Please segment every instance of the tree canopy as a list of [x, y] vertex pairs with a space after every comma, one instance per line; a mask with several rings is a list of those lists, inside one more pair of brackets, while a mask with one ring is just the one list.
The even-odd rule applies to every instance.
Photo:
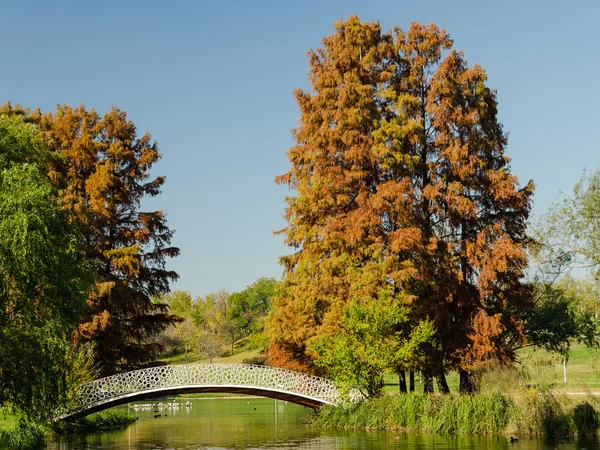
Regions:
[[63, 203], [74, 212], [76, 223], [84, 236], [86, 257], [94, 262], [96, 288], [89, 297], [85, 317], [79, 325], [79, 337], [84, 341], [93, 341], [97, 359], [104, 374], [135, 367], [155, 359], [161, 347], [148, 340], [173, 322], [164, 304], [154, 303], [151, 298], [169, 291], [169, 282], [177, 278], [177, 273], [165, 269], [165, 260], [178, 254], [180, 250], [169, 245], [173, 233], [167, 226], [163, 211], [144, 211], [140, 209], [142, 198], [158, 196], [165, 177], [150, 177], [150, 170], [161, 156], [149, 133], [138, 137], [135, 125], [127, 117], [125, 112], [116, 107], [101, 115], [82, 106], [75, 108], [64, 105], [38, 119], [46, 141], [61, 158], [54, 167], [60, 197]]
[[7, 402], [20, 410], [28, 417], [36, 419], [47, 418], [65, 398], [67, 390], [65, 361], [68, 356], [70, 336], [85, 307], [85, 296], [92, 282], [91, 273], [84, 257], [80, 236], [66, 211], [59, 202], [46, 174], [49, 158], [38, 130], [34, 125], [24, 123], [23, 117], [0, 115], [0, 403]]
[[523, 325], [518, 313], [529, 306], [528, 294], [521, 281], [527, 261], [525, 228], [534, 184], [520, 188], [505, 154], [507, 139], [497, 118], [496, 93], [486, 85], [486, 73], [479, 65], [469, 66], [462, 52], [452, 49], [453, 42], [445, 31], [434, 25], [411, 24], [407, 32], [395, 27], [384, 33], [377, 22], [362, 22], [353, 15], [348, 20], [335, 23], [335, 31], [323, 39], [322, 47], [308, 53], [310, 91], [298, 89], [294, 92], [300, 111], [300, 125], [293, 131], [296, 143], [288, 152], [291, 170], [275, 179], [277, 183], [286, 185], [298, 195], [288, 197], [285, 215], [288, 225], [281, 232], [295, 252], [281, 259], [286, 275], [269, 321], [272, 360], [280, 365], [314, 370], [317, 354], [309, 342], [337, 333], [351, 294], [358, 294], [379, 303], [382, 287], [408, 309], [404, 339], [423, 322], [434, 324], [435, 339], [421, 368], [426, 378], [436, 376], [444, 386], [443, 372], [449, 367], [460, 369], [466, 389], [468, 372], [493, 359], [512, 360], [515, 343], [524, 340]]
[[67, 105], [58, 106], [53, 112], [43, 114], [38, 110], [32, 112], [6, 104], [0, 111], [12, 115], [21, 117], [40, 128], [40, 136], [46, 147], [50, 162], [47, 172], [57, 193], [61, 206], [71, 212], [73, 221], [82, 236], [86, 259], [90, 261], [94, 275], [95, 287], [88, 296], [87, 306], [79, 325], [76, 341], [93, 343], [95, 356], [103, 374], [136, 367], [155, 359], [161, 349], [160, 344], [151, 339], [176, 320], [167, 313], [168, 305], [151, 301], [169, 291], [169, 283], [177, 278], [177, 274], [165, 268], [166, 259], [177, 255], [180, 249], [169, 246], [173, 233], [168, 227], [163, 211], [145, 211], [141, 209], [143, 199], [159, 195], [165, 177], [151, 177], [150, 170], [161, 156], [149, 133], [138, 136], [136, 128], [125, 112], [115, 107], [103, 114], [81, 106], [74, 108]]

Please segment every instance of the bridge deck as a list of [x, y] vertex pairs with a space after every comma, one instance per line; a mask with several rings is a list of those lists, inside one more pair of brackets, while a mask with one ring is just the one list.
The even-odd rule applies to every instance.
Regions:
[[[191, 393], [208, 393], [213, 392], [255, 395], [284, 400], [317, 409], [324, 404], [337, 405], [343, 401], [341, 394], [330, 380], [303, 373], [273, 367], [238, 364], [220, 364], [193, 364], [156, 367], [128, 372], [96, 380], [81, 386], [78, 393], [78, 402], [71, 410], [60, 416], [58, 420], [72, 420], [101, 410], [135, 401], [173, 395]], [[350, 392], [349, 401], [356, 401], [360, 394], [356, 392]]]

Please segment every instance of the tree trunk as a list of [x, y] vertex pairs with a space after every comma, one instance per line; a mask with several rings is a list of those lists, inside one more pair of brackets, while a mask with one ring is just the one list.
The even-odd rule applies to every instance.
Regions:
[[475, 388], [472, 377], [470, 373], [464, 370], [459, 370], [459, 379], [460, 377], [459, 386], [459, 392], [462, 394], [472, 394]]
[[436, 376], [437, 386], [438, 384], [438, 390], [440, 394], [449, 394], [450, 390], [446, 380], [445, 375], [443, 371], [441, 371], [439, 375]]
[[434, 392], [433, 378], [431, 375], [423, 373], [423, 393], [426, 394], [430, 394]]
[[406, 374], [405, 370], [401, 370], [398, 372], [399, 378], [399, 389], [401, 393], [406, 393], [407, 391]]
[[411, 392], [415, 392], [415, 375], [413, 370], [410, 370], [409, 375], [409, 391]]

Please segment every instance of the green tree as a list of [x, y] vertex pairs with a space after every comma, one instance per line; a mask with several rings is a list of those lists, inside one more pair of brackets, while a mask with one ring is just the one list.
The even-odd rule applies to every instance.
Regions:
[[70, 336], [85, 307], [85, 295], [92, 281], [81, 247], [80, 237], [67, 212], [61, 206], [45, 174], [48, 161], [43, 142], [35, 126], [24, 123], [22, 117], [0, 115], [0, 402], [7, 402], [31, 418], [38, 420], [50, 417], [59, 405], [66, 401], [68, 374], [72, 367], [67, 366]]
[[229, 304], [228, 316], [235, 324], [241, 335], [250, 337], [250, 341], [256, 343], [264, 348], [267, 339], [264, 334], [264, 321], [272, 306], [272, 300], [275, 295], [275, 290], [277, 283], [274, 278], [260, 278], [242, 291], [231, 295], [228, 300]]
[[208, 294], [203, 298], [197, 299], [194, 309], [194, 321], [199, 327], [201, 331], [201, 336], [204, 336], [208, 347], [200, 352], [205, 356], [209, 354], [211, 358], [215, 355], [215, 348], [225, 342], [231, 346], [231, 354], [233, 354], [234, 346], [235, 342], [239, 339], [240, 333], [234, 321], [228, 318], [229, 304], [228, 302], [230, 295], [227, 291], [221, 289], [213, 293]]
[[191, 296], [189, 292], [181, 290], [177, 290], [165, 295], [161, 300], [169, 305], [169, 312], [174, 315], [178, 316], [182, 318], [192, 318], [194, 311], [194, 303]]
[[580, 179], [573, 189], [571, 193], [562, 195], [559, 200], [551, 204], [547, 212], [532, 229], [532, 233], [537, 245], [532, 248], [544, 273], [556, 273], [560, 268], [563, 273], [575, 267], [587, 269], [598, 278], [600, 271], [600, 217], [597, 212], [600, 208], [600, 167], [591, 172], [584, 171]]
[[567, 376], [567, 368], [572, 342], [578, 342], [594, 348], [600, 345], [600, 329], [598, 319], [594, 316], [595, 304], [589, 302], [589, 294], [593, 291], [588, 280], [573, 279], [568, 275], [557, 283], [549, 282], [539, 282], [530, 284], [534, 301], [533, 307], [523, 312], [522, 319], [526, 325], [525, 330], [527, 338], [526, 345], [532, 345], [549, 351], [558, 353], [563, 357], [564, 377], [565, 383]]
[[188, 317], [180, 323], [176, 324], [175, 327], [177, 333], [184, 347], [184, 354], [185, 362], [188, 363], [188, 353], [191, 348], [195, 347], [197, 341], [199, 337], [200, 332], [198, 328], [194, 323], [192, 319]]
[[546, 283], [540, 283], [532, 286], [536, 300], [533, 307], [523, 313], [523, 321], [527, 324], [526, 333], [529, 344], [549, 351], [558, 353], [567, 358], [569, 353], [572, 340], [580, 338], [583, 324], [576, 315], [575, 299], [566, 292], [560, 286]]
[[431, 322], [422, 322], [412, 329], [408, 338], [402, 330], [403, 325], [408, 321], [408, 312], [399, 301], [388, 295], [384, 294], [379, 296], [379, 301], [375, 302], [368, 298], [361, 297], [352, 299], [345, 308], [339, 333], [331, 337], [324, 337], [314, 340], [310, 344], [318, 356], [314, 363], [324, 368], [339, 382], [349, 385], [356, 384], [366, 397], [380, 396], [384, 385], [383, 374], [400, 366], [408, 366], [417, 359], [422, 360], [424, 356], [424, 346], [433, 342], [435, 330]]

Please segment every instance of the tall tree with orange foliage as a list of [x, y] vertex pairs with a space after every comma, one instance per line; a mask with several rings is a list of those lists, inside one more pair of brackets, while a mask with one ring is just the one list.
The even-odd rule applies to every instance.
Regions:
[[361, 24], [356, 17], [336, 24], [336, 33], [323, 39], [323, 48], [309, 52], [309, 76], [314, 92], [294, 91], [301, 112], [300, 125], [294, 132], [297, 144], [287, 152], [292, 165], [290, 171], [275, 180], [298, 191], [298, 197], [289, 197], [286, 216], [289, 226], [282, 231], [287, 244], [299, 250], [294, 254], [281, 259], [286, 274], [268, 322], [268, 332], [272, 338], [269, 351], [271, 363], [310, 371], [314, 359], [307, 347], [309, 340], [324, 335], [332, 335], [337, 331], [351, 292], [356, 291], [365, 296], [375, 296], [388, 270], [381, 265], [390, 265], [390, 271], [397, 268], [399, 278], [405, 276], [401, 261], [391, 261], [387, 258], [386, 231], [382, 221], [382, 205], [375, 205], [372, 198], [380, 182], [373, 160], [374, 141], [372, 136], [382, 115], [381, 101], [374, 96], [377, 85], [388, 82], [392, 74], [387, 70], [383, 59], [391, 53], [390, 43], [384, 40], [379, 25], [374, 23]]
[[61, 156], [53, 168], [53, 177], [59, 189], [59, 196], [64, 205], [73, 210], [77, 224], [84, 237], [86, 254], [95, 269], [96, 288], [88, 300], [87, 312], [78, 329], [78, 339], [94, 342], [97, 360], [104, 374], [135, 367], [153, 360], [161, 347], [149, 339], [174, 322], [175, 318], [167, 313], [167, 305], [153, 302], [152, 298], [169, 291], [169, 282], [177, 278], [177, 273], [165, 269], [165, 258], [178, 255], [179, 249], [169, 245], [173, 232], [168, 228], [163, 211], [144, 212], [140, 210], [142, 198], [158, 196], [165, 177], [150, 178], [149, 170], [161, 156], [149, 133], [139, 137], [135, 126], [127, 117], [125, 112], [115, 107], [101, 116], [93, 109], [87, 110], [83, 107], [60, 106], [51, 113], [43, 115], [36, 113], [30, 115], [29, 119], [37, 122], [51, 150]]
[[433, 390], [432, 377], [437, 377], [441, 392], [449, 391], [443, 373], [450, 367], [461, 370], [461, 390], [471, 389], [468, 373], [493, 359], [512, 360], [515, 343], [525, 338], [518, 313], [529, 305], [528, 293], [520, 283], [527, 260], [523, 249], [533, 183], [520, 189], [503, 152], [507, 139], [497, 118], [496, 94], [485, 85], [486, 75], [480, 66], [469, 67], [462, 53], [454, 51], [448, 34], [434, 25], [411, 24], [407, 33], [396, 27], [384, 34], [377, 23], [362, 23], [354, 16], [335, 25], [336, 31], [323, 40], [323, 48], [309, 53], [311, 92], [295, 91], [302, 117], [295, 133], [297, 144], [287, 152], [293, 168], [275, 180], [297, 191], [298, 196], [287, 198], [285, 242], [298, 250], [284, 259], [285, 281], [268, 326], [272, 334], [271, 356], [276, 363], [310, 367], [315, 356], [307, 352], [306, 342], [337, 330], [340, 316], [352, 293], [385, 286], [388, 291], [405, 294], [404, 306], [410, 308], [413, 326], [425, 319], [435, 324], [436, 340], [426, 350], [429, 357], [422, 366], [426, 391]]

